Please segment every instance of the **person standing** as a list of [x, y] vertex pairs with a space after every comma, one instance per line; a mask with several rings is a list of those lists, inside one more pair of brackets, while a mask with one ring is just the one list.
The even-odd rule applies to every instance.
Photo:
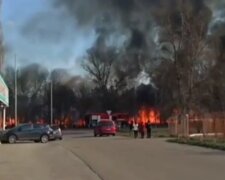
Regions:
[[147, 136], [147, 138], [151, 138], [151, 124], [149, 120], [146, 124]]
[[130, 121], [129, 124], [129, 131], [130, 137], [132, 135], [133, 123], [133, 121]]
[[138, 136], [138, 124], [136, 120], [133, 124], [133, 125], [134, 138], [137, 138]]
[[144, 131], [144, 123], [142, 122], [140, 122], [139, 129], [141, 136], [142, 140], [143, 139], [145, 134]]

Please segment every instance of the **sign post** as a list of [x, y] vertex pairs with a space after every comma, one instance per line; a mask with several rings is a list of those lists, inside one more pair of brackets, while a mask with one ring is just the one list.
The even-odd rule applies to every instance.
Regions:
[[3, 79], [1, 75], [0, 76], [0, 100], [4, 105], [8, 107], [9, 103], [9, 92], [8, 88]]
[[2, 106], [3, 114], [3, 130], [5, 130], [6, 118], [6, 107], [10, 106], [9, 105], [9, 91], [7, 86], [1, 75], [0, 76], [0, 101], [2, 105], [1, 108]]
[[6, 124], [6, 107], [3, 107], [3, 130], [5, 130]]
[[109, 120], [112, 120], [112, 116], [111, 115], [112, 111], [110, 110], [108, 110], [106, 111], [109, 117]]

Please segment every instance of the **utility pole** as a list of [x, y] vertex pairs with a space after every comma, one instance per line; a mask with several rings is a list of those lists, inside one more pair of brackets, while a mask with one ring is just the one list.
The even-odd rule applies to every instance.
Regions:
[[15, 54], [15, 125], [17, 126], [18, 125], [17, 118], [17, 58]]
[[53, 124], [53, 83], [51, 78], [50, 80], [50, 102], [51, 100], [50, 104], [51, 114], [51, 119], [50, 117], [51, 121], [50, 123], [51, 123], [52, 126]]

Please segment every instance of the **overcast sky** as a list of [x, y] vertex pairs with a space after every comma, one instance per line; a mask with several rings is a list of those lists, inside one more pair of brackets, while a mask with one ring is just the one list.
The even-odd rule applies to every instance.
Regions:
[[[63, 17], [62, 14], [54, 9], [48, 4], [49, 0], [3, 0], [2, 15], [2, 24], [5, 44], [7, 48], [6, 61], [8, 64], [12, 64], [14, 58], [14, 54], [16, 54], [18, 58], [18, 65], [24, 65], [35, 62], [40, 63], [50, 68], [67, 68], [75, 74], [79, 74], [83, 72], [79, 66], [79, 58], [83, 56], [88, 48], [94, 43], [95, 39], [94, 31], [90, 29], [86, 31], [84, 31], [75, 26], [75, 24], [72, 19]], [[51, 22], [51, 26], [45, 27], [48, 22]]]

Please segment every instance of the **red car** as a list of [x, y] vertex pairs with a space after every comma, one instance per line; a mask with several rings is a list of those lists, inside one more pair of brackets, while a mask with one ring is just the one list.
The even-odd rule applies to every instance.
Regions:
[[112, 121], [100, 121], [94, 129], [94, 135], [95, 137], [99, 135], [100, 136], [107, 135], [111, 135], [115, 136], [116, 132], [116, 126], [114, 122]]

